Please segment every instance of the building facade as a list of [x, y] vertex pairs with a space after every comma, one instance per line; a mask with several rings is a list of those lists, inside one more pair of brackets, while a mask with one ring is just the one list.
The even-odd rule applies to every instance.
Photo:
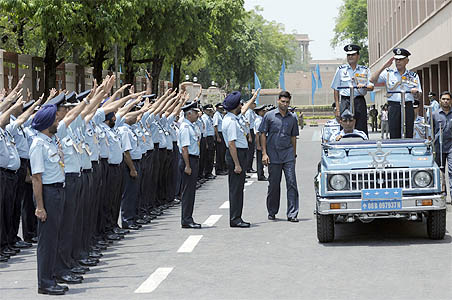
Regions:
[[[406, 68], [418, 72], [423, 90], [423, 103], [429, 104], [428, 93], [432, 91], [439, 95], [440, 91], [452, 90], [452, 0], [368, 0], [368, 27], [369, 49], [369, 60], [371, 71], [375, 73], [389, 58], [393, 56], [392, 49], [399, 47], [408, 49], [411, 53], [410, 60]], [[384, 87], [377, 87], [375, 97], [376, 103], [381, 105], [386, 102]]]

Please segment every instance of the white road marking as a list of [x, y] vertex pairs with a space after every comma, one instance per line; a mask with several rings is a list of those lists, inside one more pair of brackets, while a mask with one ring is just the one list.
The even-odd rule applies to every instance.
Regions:
[[226, 201], [218, 208], [223, 209], [229, 209], [229, 201]]
[[247, 183], [246, 181], [244, 185], [247, 186], [251, 186], [249, 185], [253, 184], [253, 181], [248, 181]]
[[172, 271], [175, 268], [171, 267], [166, 267], [168, 268], [159, 268], [146, 279], [134, 292], [135, 293], [150, 293], [157, 289], [159, 285], [163, 282]]
[[312, 141], [321, 141], [321, 130], [317, 130], [313, 133], [312, 137]]
[[251, 175], [251, 178], [256, 178], [257, 179], [258, 178], [257, 173], [255, 173]]
[[223, 216], [221, 215], [212, 215], [207, 218], [207, 219], [202, 225], [207, 227], [211, 227]]
[[188, 253], [192, 252], [200, 240], [202, 239], [203, 235], [190, 235], [178, 250], [177, 252], [180, 253]]

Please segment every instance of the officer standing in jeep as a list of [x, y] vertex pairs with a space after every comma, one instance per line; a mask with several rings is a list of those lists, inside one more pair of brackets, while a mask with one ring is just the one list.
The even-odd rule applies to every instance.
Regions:
[[373, 84], [369, 81], [370, 77], [370, 71], [367, 67], [357, 64], [360, 58], [359, 51], [361, 50], [360, 46], [351, 44], [345, 46], [344, 49], [347, 55], [347, 64], [342, 65], [337, 68], [336, 73], [331, 84], [331, 87], [334, 91], [334, 96], [336, 107], [335, 114], [338, 121], [345, 109], [350, 109], [350, 89], [339, 89], [339, 87], [357, 86], [354, 90], [354, 113], [356, 121], [356, 129], [360, 130], [368, 134], [367, 121], [367, 113], [366, 102], [364, 97], [367, 93], [367, 91], [372, 91], [374, 88]]
[[[405, 110], [406, 138], [413, 138], [414, 116], [413, 100], [420, 99], [420, 95], [422, 92], [419, 76], [414, 72], [406, 69], [411, 53], [407, 50], [402, 48], [393, 49], [394, 56], [387, 61], [371, 78], [372, 83], [379, 83], [384, 82], [386, 85], [387, 91], [401, 91], [410, 92], [405, 95]], [[401, 138], [401, 93], [395, 93], [393, 94], [389, 94], [388, 99], [389, 112], [388, 113], [390, 138], [393, 139]], [[396, 69], [389, 69], [393, 61], [395, 61]]]

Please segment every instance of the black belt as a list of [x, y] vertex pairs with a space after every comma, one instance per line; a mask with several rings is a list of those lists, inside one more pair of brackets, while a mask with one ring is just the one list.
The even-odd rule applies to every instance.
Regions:
[[241, 151], [248, 151], [248, 148], [236, 148], [236, 150], [240, 152]]
[[[361, 95], [355, 96], [354, 100], [355, 99], [363, 99], [365, 100], [364, 96]], [[350, 96], [341, 96], [341, 99], [346, 99], [346, 100], [350, 99]]]
[[20, 158], [21, 162], [23, 162], [28, 163], [29, 161], [29, 159], [25, 158]]
[[92, 173], [93, 169], [92, 168], [90, 169], [83, 169], [83, 171], [81, 172], [86, 173]]
[[154, 148], [157, 149], [159, 148], [159, 143], [154, 143]]
[[137, 162], [141, 161], [141, 159], [132, 159], [133, 162]]
[[43, 184], [43, 186], [52, 187], [59, 188], [63, 188], [65, 187], [65, 183], [64, 182], [62, 183], [57, 183], [47, 184]]
[[12, 170], [5, 168], [0, 168], [0, 170], [5, 172], [8, 173], [13, 174], [17, 174], [18, 170]]
[[108, 163], [108, 158], [100, 158], [100, 161], [107, 161]]
[[201, 156], [189, 154], [189, 157], [195, 158], [199, 159], [200, 157]]
[[71, 172], [73, 173], [65, 173], [65, 176], [68, 177], [80, 177], [81, 175], [81, 173]]
[[99, 164], [100, 162], [97, 160], [93, 160], [93, 161], [90, 162], [93, 163]]
[[110, 164], [108, 165], [114, 167], [118, 167], [122, 164]]

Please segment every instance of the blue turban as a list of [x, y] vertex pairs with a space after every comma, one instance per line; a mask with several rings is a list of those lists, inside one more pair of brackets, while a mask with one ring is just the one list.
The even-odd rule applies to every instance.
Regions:
[[223, 107], [228, 111], [230, 111], [234, 109], [239, 106], [241, 98], [241, 93], [237, 91], [233, 92], [226, 97], [223, 102]]
[[50, 127], [54, 122], [56, 117], [57, 107], [55, 104], [48, 104], [41, 107], [41, 108], [35, 115], [32, 122], [32, 128], [38, 131], [42, 131]]
[[106, 114], [105, 119], [106, 120], [112, 120], [115, 115], [113, 112], [109, 112], [111, 113]]

